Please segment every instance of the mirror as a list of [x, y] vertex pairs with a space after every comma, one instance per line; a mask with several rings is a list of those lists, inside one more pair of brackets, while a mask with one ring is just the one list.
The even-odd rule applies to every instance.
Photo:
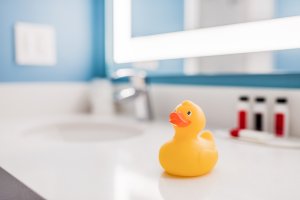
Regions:
[[[300, 72], [298, 57], [300, 57], [300, 31], [299, 27], [300, 21], [300, 1], [287, 0], [180, 0], [114, 0], [115, 19], [123, 13], [123, 23], [127, 12], [130, 17], [129, 28], [124, 23], [122, 29], [114, 23], [114, 34], [123, 33], [120, 40], [114, 40], [114, 55], [122, 55], [119, 60], [115, 58], [116, 63], [131, 63], [135, 66], [145, 68], [154, 74], [195, 74], [250, 73], [289, 73]], [[123, 51], [115, 51], [122, 45]], [[131, 38], [125, 42], [121, 38]], [[120, 31], [126, 29], [127, 31]]]
[[132, 23], [132, 36], [134, 37], [166, 33], [195, 29], [212, 27], [265, 20], [283, 17], [288, 17], [296, 15], [293, 11], [286, 13], [284, 9], [295, 1], [275, 0], [194, 0], [132, 0], [131, 4], [132, 13], [131, 17]]

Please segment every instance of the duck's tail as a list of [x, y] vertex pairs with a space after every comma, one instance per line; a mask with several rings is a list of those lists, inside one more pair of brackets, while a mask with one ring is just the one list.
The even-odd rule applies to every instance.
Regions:
[[214, 140], [214, 137], [212, 133], [208, 130], [205, 130], [201, 132], [200, 137], [204, 139], [212, 142], [212, 143], [216, 142]]

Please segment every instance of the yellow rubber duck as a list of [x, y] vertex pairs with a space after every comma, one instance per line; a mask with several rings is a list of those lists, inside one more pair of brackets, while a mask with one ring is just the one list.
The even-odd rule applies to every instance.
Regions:
[[211, 171], [214, 167], [218, 159], [218, 154], [212, 133], [207, 130], [203, 130], [206, 123], [206, 119], [203, 111], [199, 106], [188, 100], [186, 100], [176, 107], [174, 112], [170, 113], [170, 122], [172, 123], [175, 130], [175, 134], [172, 140], [164, 144], [161, 148], [159, 154], [159, 158], [161, 165], [167, 173], [172, 175], [190, 177], [203, 175]]

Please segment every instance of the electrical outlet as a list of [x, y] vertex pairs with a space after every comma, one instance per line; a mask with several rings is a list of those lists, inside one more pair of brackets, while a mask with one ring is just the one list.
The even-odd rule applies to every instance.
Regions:
[[55, 30], [53, 26], [28, 23], [18, 22], [15, 26], [15, 53], [16, 63], [20, 65], [31, 65], [48, 66], [52, 66], [56, 64], [56, 45]]

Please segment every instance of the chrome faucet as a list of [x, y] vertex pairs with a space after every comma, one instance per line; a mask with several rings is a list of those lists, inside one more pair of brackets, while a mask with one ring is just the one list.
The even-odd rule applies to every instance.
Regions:
[[124, 101], [127, 100], [133, 100], [135, 105], [135, 110], [136, 118], [140, 120], [150, 120], [152, 119], [152, 115], [150, 102], [149, 93], [147, 88], [146, 77], [146, 73], [142, 71], [138, 71], [131, 69], [120, 69], [113, 73], [111, 77], [112, 81], [124, 78], [129, 78], [129, 81], [132, 86], [124, 89], [121, 89], [114, 91], [113, 97], [114, 101], [115, 104], [119, 104]]

